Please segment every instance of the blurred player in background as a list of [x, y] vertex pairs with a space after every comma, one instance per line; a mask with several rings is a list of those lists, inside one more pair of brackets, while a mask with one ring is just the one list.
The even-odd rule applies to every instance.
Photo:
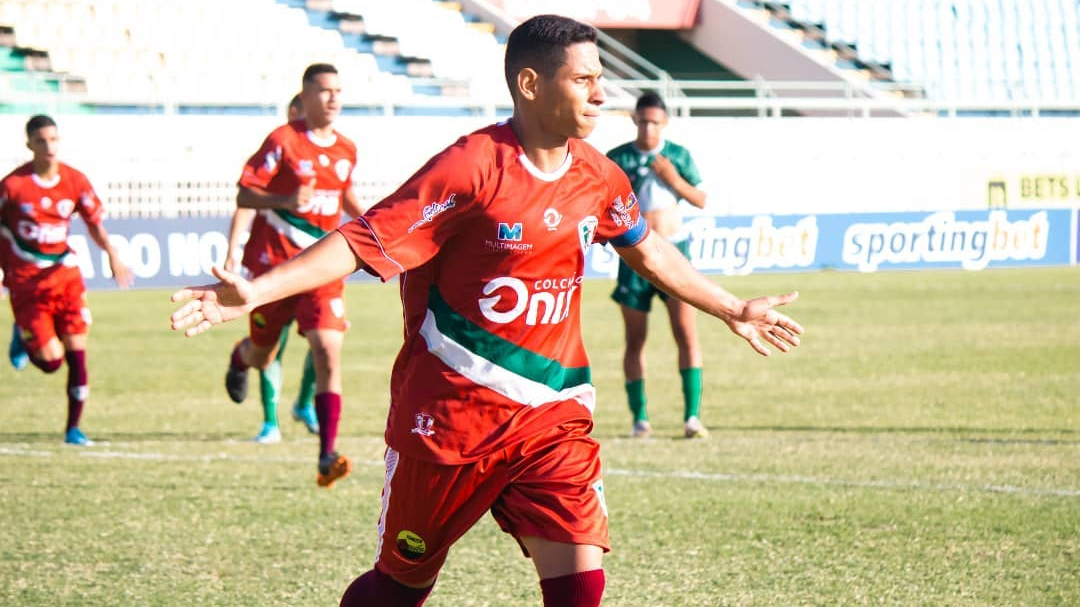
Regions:
[[[282, 382], [282, 360], [292, 324], [290, 321], [281, 331], [277, 354], [268, 367], [259, 370], [260, 382], [260, 397], [264, 418], [260, 432], [254, 438], [255, 442], [265, 444], [281, 442], [281, 434], [277, 417], [278, 404]], [[304, 358], [302, 377], [298, 396], [292, 407], [292, 418], [303, 423], [310, 433], [319, 434], [319, 428], [314, 403], [316, 388], [315, 372], [312, 354], [309, 349]], [[235, 211], [230, 225], [227, 257], [225, 263], [225, 269], [234, 272], [240, 272], [243, 252], [242, 238], [250, 229], [257, 213], [255, 209], [238, 207]], [[287, 124], [304, 117], [301, 95], [297, 94], [290, 100], [287, 110]]]
[[[239, 182], [238, 207], [257, 210], [243, 254], [242, 267], [255, 278], [293, 257], [340, 224], [343, 210], [354, 217], [362, 213], [351, 183], [356, 161], [355, 144], [333, 129], [333, 122], [340, 112], [340, 85], [337, 70], [329, 64], [313, 64], [303, 72], [301, 97], [304, 116], [274, 130], [247, 163]], [[249, 321], [249, 336], [236, 343], [226, 376], [226, 389], [234, 402], [243, 402], [247, 392], [247, 369], [252, 366], [265, 370], [275, 360], [282, 332], [294, 318], [310, 346], [316, 377], [315, 408], [320, 439], [317, 484], [328, 488], [351, 471], [351, 460], [335, 451], [341, 408], [340, 354], [345, 328], [344, 281], [338, 276], [326, 284], [314, 285], [311, 290], [252, 310]]]
[[580, 327], [581, 290], [586, 251], [593, 242], [611, 242], [632, 267], [675, 295], [719, 318], [761, 354], [770, 354], [766, 344], [785, 352], [799, 343], [800, 325], [772, 309], [795, 299], [796, 294], [740, 300], [697, 272], [667, 240], [653, 234], [639, 215], [631, 185], [617, 166], [582, 140], [594, 130], [604, 99], [596, 29], [563, 17], [544, 15], [525, 20], [508, 36], [505, 75], [515, 103], [512, 119], [471, 133], [439, 153], [395, 192], [294, 259], [251, 281], [215, 268], [220, 283], [177, 291], [172, 300], [192, 299], [171, 316], [172, 326], [191, 336], [262, 305], [362, 269], [387, 281], [397, 275], [404, 309], [405, 339], [392, 370], [385, 473], [375, 566], [352, 583], [341, 600], [342, 607], [417, 607], [426, 600], [452, 545], [489, 511], [532, 560], [539, 578], [545, 607], [596, 607], [605, 585], [601, 556], [610, 548], [598, 443], [589, 436], [596, 397]]
[[[637, 138], [606, 153], [627, 175], [637, 196], [641, 213], [652, 231], [673, 243], [689, 259], [689, 244], [677, 206], [681, 199], [699, 208], [705, 208], [706, 194], [698, 187], [702, 180], [688, 149], [662, 138], [662, 132], [669, 122], [667, 108], [661, 96], [648, 91], [637, 100], [633, 121], [637, 128]], [[641, 438], [649, 437], [652, 431], [646, 410], [645, 375], [646, 364], [645, 347], [652, 300], [655, 295], [665, 304], [678, 352], [678, 363], [684, 403], [684, 435], [688, 438], [706, 437], [708, 432], [699, 417], [702, 388], [702, 355], [696, 328], [696, 308], [682, 301], [667, 295], [633, 270], [624, 260], [620, 259], [616, 288], [611, 297], [620, 305], [625, 328], [624, 375], [629, 405], [633, 418], [632, 435]]]
[[101, 202], [84, 174], [58, 160], [59, 135], [56, 122], [48, 116], [36, 115], [26, 123], [27, 146], [33, 153], [32, 160], [9, 173], [0, 184], [0, 267], [4, 268], [15, 320], [8, 356], [17, 370], [31, 363], [46, 373], [54, 373], [66, 361], [68, 366], [67, 389], [68, 411], [64, 442], [82, 446], [92, 444], [78, 425], [89, 393], [87, 365], [87, 339], [91, 318], [85, 296], [86, 288], [74, 255], [67, 242], [71, 217], [75, 212], [85, 221], [90, 238], [107, 254], [112, 275], [120, 289], [132, 285], [132, 274], [112, 246], [102, 222], [104, 213]]

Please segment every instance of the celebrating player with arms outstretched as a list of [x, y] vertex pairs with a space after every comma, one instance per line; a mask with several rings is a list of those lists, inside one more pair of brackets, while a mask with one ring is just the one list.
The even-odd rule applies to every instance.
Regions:
[[[333, 121], [340, 112], [340, 86], [337, 70], [329, 64], [313, 64], [304, 71], [301, 96], [304, 116], [273, 131], [244, 167], [237, 202], [239, 207], [259, 210], [244, 250], [243, 268], [256, 278], [294, 256], [340, 225], [343, 210], [355, 217], [362, 212], [351, 184], [356, 161], [356, 146], [333, 128]], [[226, 379], [227, 392], [236, 403], [244, 400], [247, 390], [247, 370], [251, 365], [265, 370], [275, 358], [282, 329], [294, 318], [309, 343], [315, 367], [316, 383], [315, 407], [320, 438], [317, 483], [327, 488], [351, 470], [351, 462], [335, 449], [341, 406], [340, 351], [346, 326], [343, 277], [334, 276], [282, 301], [269, 302], [251, 311], [249, 336], [238, 343], [232, 353]]]
[[425, 601], [452, 544], [489, 510], [535, 562], [546, 607], [596, 607], [603, 591], [602, 554], [610, 548], [598, 445], [590, 436], [595, 395], [578, 323], [586, 247], [595, 242], [610, 242], [637, 271], [668, 292], [721, 319], [762, 354], [769, 354], [765, 341], [784, 352], [798, 344], [801, 326], [772, 308], [794, 300], [795, 294], [742, 301], [699, 274], [673, 246], [652, 234], [639, 215], [629, 182], [618, 167], [582, 140], [593, 130], [604, 99], [595, 29], [575, 21], [550, 15], [530, 18], [512, 31], [506, 49], [506, 76], [516, 107], [510, 121], [473, 132], [434, 157], [396, 192], [291, 261], [252, 281], [215, 269], [222, 283], [177, 291], [173, 301], [192, 298], [172, 316], [173, 327], [194, 335], [261, 305], [309, 289], [323, 281], [363, 269], [385, 280], [400, 275], [406, 338], [393, 368], [385, 461], [386, 465], [375, 567], [350, 584], [340, 603], [344, 606], [416, 607]]
[[64, 442], [77, 445], [93, 444], [78, 427], [89, 392], [86, 358], [87, 338], [91, 318], [85, 297], [85, 284], [67, 240], [71, 216], [76, 212], [86, 223], [89, 236], [108, 256], [113, 277], [122, 289], [131, 285], [132, 276], [111, 245], [102, 222], [103, 212], [101, 202], [85, 175], [57, 159], [59, 136], [56, 122], [48, 116], [36, 115], [26, 124], [27, 146], [33, 153], [33, 159], [10, 173], [0, 184], [0, 266], [5, 269], [5, 281], [10, 290], [15, 322], [9, 354], [13, 365], [18, 369], [30, 362], [46, 373], [54, 373], [66, 361], [68, 365], [68, 413]]

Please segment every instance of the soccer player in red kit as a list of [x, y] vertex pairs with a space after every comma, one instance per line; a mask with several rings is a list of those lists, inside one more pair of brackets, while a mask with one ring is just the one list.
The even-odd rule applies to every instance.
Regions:
[[[304, 117], [275, 129], [246, 164], [239, 182], [237, 206], [258, 210], [243, 254], [242, 267], [255, 278], [293, 257], [340, 224], [343, 210], [355, 217], [362, 212], [351, 183], [356, 161], [356, 145], [333, 128], [333, 122], [340, 111], [340, 85], [337, 70], [330, 64], [312, 64], [303, 73], [301, 94]], [[249, 334], [234, 347], [226, 377], [226, 388], [231, 399], [239, 403], [246, 398], [248, 367], [267, 368], [274, 360], [283, 328], [294, 318], [309, 343], [316, 372], [315, 406], [320, 438], [317, 483], [327, 488], [349, 473], [352, 463], [335, 449], [341, 406], [340, 352], [345, 329], [344, 281], [337, 275], [279, 302], [271, 302], [250, 311]]]
[[740, 300], [697, 272], [673, 245], [648, 231], [624, 172], [582, 139], [594, 129], [604, 97], [595, 28], [563, 17], [544, 15], [524, 21], [509, 36], [504, 64], [515, 107], [511, 120], [471, 133], [437, 155], [395, 192], [288, 263], [252, 281], [215, 269], [221, 283], [175, 292], [173, 300], [193, 299], [172, 315], [173, 327], [193, 336], [265, 302], [292, 295], [326, 279], [362, 269], [385, 280], [399, 275], [406, 337], [393, 369], [385, 455], [386, 470], [374, 568], [352, 582], [340, 601], [342, 606], [416, 607], [426, 600], [451, 545], [488, 511], [534, 561], [546, 607], [596, 607], [604, 589], [602, 554], [610, 549], [598, 444], [589, 436], [596, 397], [582, 340], [579, 318], [585, 255], [590, 244], [609, 242], [634, 269], [667, 292], [719, 318], [761, 354], [770, 353], [764, 341], [784, 352], [799, 344], [800, 325], [772, 309], [795, 299], [795, 294]]
[[71, 216], [76, 213], [85, 221], [90, 238], [107, 254], [114, 279], [122, 289], [131, 285], [133, 276], [111, 245], [102, 222], [103, 210], [101, 202], [85, 175], [57, 159], [59, 137], [56, 122], [43, 114], [31, 118], [26, 124], [27, 146], [33, 153], [32, 160], [9, 173], [0, 184], [0, 265], [5, 271], [5, 282], [10, 291], [15, 323], [9, 354], [17, 369], [24, 357], [45, 373], [54, 373], [66, 361], [68, 365], [68, 412], [64, 442], [80, 446], [93, 444], [78, 427], [89, 392], [86, 358], [87, 338], [91, 317], [85, 298], [85, 284], [67, 240]]

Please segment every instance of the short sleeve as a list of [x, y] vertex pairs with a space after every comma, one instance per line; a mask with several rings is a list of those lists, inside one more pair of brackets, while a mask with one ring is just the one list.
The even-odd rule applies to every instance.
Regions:
[[385, 281], [400, 273], [418, 267], [431, 259], [456, 231], [461, 222], [482, 198], [484, 159], [462, 146], [456, 145], [435, 156], [396, 191], [373, 206], [363, 215], [342, 226], [338, 231], [345, 236], [355, 255], [377, 276]]
[[266, 188], [278, 173], [280, 169], [283, 157], [283, 144], [276, 132], [270, 134], [265, 140], [259, 150], [249, 158], [244, 167], [242, 175], [238, 184], [243, 187], [251, 187]]
[[607, 186], [606, 206], [600, 218], [595, 241], [602, 244], [608, 242], [617, 247], [626, 247], [635, 245], [642, 241], [648, 233], [648, 225], [640, 213], [640, 207], [626, 174], [613, 162], [604, 162], [604, 175]]
[[698, 169], [689, 151], [683, 148], [681, 153], [682, 159], [678, 166], [679, 172], [683, 179], [691, 185], [696, 187], [701, 184], [702, 178]]
[[86, 177], [80, 174], [78, 178], [78, 203], [76, 209], [83, 221], [90, 225], [96, 225], [101, 223], [104, 218], [104, 208], [101, 200]]

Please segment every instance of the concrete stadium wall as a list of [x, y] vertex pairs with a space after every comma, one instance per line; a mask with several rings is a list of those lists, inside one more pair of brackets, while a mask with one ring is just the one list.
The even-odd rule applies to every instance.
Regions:
[[[665, 134], [691, 149], [704, 176], [710, 215], [935, 211], [985, 209], [989, 206], [1016, 208], [1069, 208], [1080, 202], [1080, 120], [1067, 118], [848, 119], [830, 118], [761, 119], [675, 118]], [[241, 165], [280, 120], [273, 117], [181, 116], [72, 116], [59, 116], [63, 159], [87, 173], [105, 200], [113, 217], [176, 215], [218, 216], [231, 211]], [[489, 123], [488, 118], [346, 117], [339, 120], [338, 129], [357, 142], [359, 150], [359, 194], [369, 204], [389, 192], [434, 153], [464, 133]], [[22, 116], [0, 116], [0, 170], [5, 171], [28, 159]], [[634, 128], [625, 114], [606, 116], [589, 141], [603, 151], [634, 136]]]

